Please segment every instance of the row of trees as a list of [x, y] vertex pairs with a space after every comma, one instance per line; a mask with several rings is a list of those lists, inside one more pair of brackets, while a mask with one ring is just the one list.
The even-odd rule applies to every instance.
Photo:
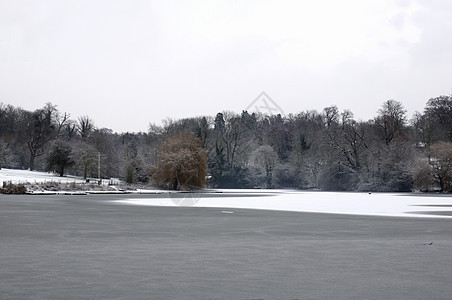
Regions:
[[101, 177], [120, 177], [131, 183], [151, 183], [165, 188], [182, 189], [204, 185], [205, 178], [209, 178], [208, 183], [212, 187], [235, 188], [291, 188], [336, 190], [409, 191], [414, 189], [452, 191], [452, 99], [449, 95], [429, 99], [423, 113], [416, 113], [409, 122], [401, 102], [390, 100], [384, 102], [372, 120], [358, 122], [350, 110], [341, 111], [335, 106], [326, 107], [323, 111], [307, 111], [285, 116], [277, 115], [268, 116], [244, 111], [240, 114], [222, 111], [213, 117], [200, 117], [177, 120], [166, 119], [162, 126], [150, 125], [147, 133], [115, 133], [108, 129], [99, 129], [89, 117], [82, 117], [74, 121], [65, 113], [61, 113], [50, 103], [33, 112], [7, 105], [0, 105], [0, 162], [4, 167], [54, 170], [62, 175], [66, 171], [86, 177], [96, 177], [98, 154], [101, 158]]
[[0, 166], [23, 169], [38, 170], [50, 169], [61, 174], [67, 169], [74, 173], [87, 177], [97, 175], [97, 159], [98, 153], [102, 153], [103, 162], [102, 171], [105, 176], [118, 176], [117, 167], [118, 157], [115, 152], [115, 143], [120, 143], [121, 135], [115, 134], [109, 129], [96, 129], [93, 121], [88, 116], [80, 117], [77, 121], [71, 120], [68, 113], [60, 113], [55, 105], [48, 102], [45, 106], [32, 112], [10, 105], [0, 104]]

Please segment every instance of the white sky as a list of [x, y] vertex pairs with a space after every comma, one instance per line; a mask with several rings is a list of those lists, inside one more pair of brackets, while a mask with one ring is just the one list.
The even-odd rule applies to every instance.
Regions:
[[258, 1], [230, 0], [219, 1], [63, 0], [0, 0], [0, 102], [34, 110], [49, 102], [56, 104], [61, 112], [70, 112], [73, 119], [83, 115], [89, 115], [98, 126], [118, 131], [146, 131], [150, 122], [158, 124], [168, 116], [174, 119], [204, 115], [214, 116], [219, 111], [228, 110], [240, 113], [264, 90], [287, 114], [313, 109], [320, 110], [335, 103], [340, 110], [351, 109], [357, 119], [367, 120], [374, 117], [384, 100], [393, 99], [403, 102], [410, 118], [415, 111], [422, 111], [429, 98], [452, 93], [452, 0], [364, 0]]

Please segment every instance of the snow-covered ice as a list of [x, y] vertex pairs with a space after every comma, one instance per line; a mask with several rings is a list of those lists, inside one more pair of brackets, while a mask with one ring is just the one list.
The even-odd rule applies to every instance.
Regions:
[[192, 206], [197, 207], [255, 209], [325, 213], [386, 216], [451, 218], [452, 216], [423, 213], [419, 215], [415, 212], [452, 212], [452, 197], [420, 194], [376, 193], [327, 192], [256, 190], [220, 190], [224, 196], [229, 193], [228, 197], [218, 197], [218, 193], [205, 194], [189, 205], [180, 204], [169, 197], [142, 199], [130, 199], [117, 201], [123, 203], [139, 205], [164, 206]]

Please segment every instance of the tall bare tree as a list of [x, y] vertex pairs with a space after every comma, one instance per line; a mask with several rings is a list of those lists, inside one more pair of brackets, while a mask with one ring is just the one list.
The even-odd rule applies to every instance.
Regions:
[[398, 135], [400, 136], [404, 128], [406, 121], [406, 111], [403, 106], [401, 102], [394, 100], [387, 100], [378, 111], [378, 115], [375, 119], [375, 123], [384, 141], [388, 146]]
[[29, 115], [25, 130], [28, 138], [27, 145], [30, 153], [29, 168], [30, 170], [34, 170], [35, 166], [35, 158], [44, 154], [43, 150], [47, 143], [60, 137], [62, 128], [65, 126], [70, 116], [65, 112], [62, 116], [58, 111], [55, 105], [47, 103], [44, 107], [35, 111]]
[[429, 145], [434, 143], [438, 141], [452, 141], [452, 96], [443, 96], [445, 95], [434, 98], [431, 98], [427, 103], [424, 113], [424, 126], [423, 131], [425, 132], [426, 138], [425, 143]]
[[91, 119], [87, 116], [82, 116], [78, 118], [78, 122], [76, 126], [77, 130], [82, 138], [84, 139], [88, 138], [91, 133], [94, 129], [94, 123], [92, 119]]
[[337, 106], [333, 105], [334, 106], [331, 106], [324, 108], [323, 112], [324, 122], [326, 127], [329, 127], [333, 125], [334, 124], [338, 124], [340, 115]]

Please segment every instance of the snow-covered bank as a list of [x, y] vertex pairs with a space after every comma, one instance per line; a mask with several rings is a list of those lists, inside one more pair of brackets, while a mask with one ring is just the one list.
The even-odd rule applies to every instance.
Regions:
[[103, 179], [100, 185], [97, 179], [87, 180], [81, 177], [68, 175], [61, 177], [53, 173], [35, 171], [12, 169], [0, 169], [0, 187], [11, 184], [14, 185], [25, 185], [28, 194], [48, 195], [51, 194], [68, 194], [73, 195], [101, 193], [107, 194], [119, 193], [125, 193], [120, 187], [122, 183], [119, 179]]
[[[367, 193], [304, 192], [300, 191], [275, 191], [271, 190], [245, 191], [236, 190], [232, 191], [222, 190], [224, 196], [218, 197], [214, 194], [203, 194], [203, 198], [192, 194], [190, 201], [182, 201], [178, 198], [167, 196], [145, 199], [130, 199], [118, 201], [126, 204], [160, 206], [185, 206], [204, 207], [254, 209], [328, 213], [343, 214], [388, 216], [407, 217], [421, 217], [452, 218], [452, 197], [439, 197], [413, 194]], [[442, 212], [442, 216], [435, 212]]]
[[22, 184], [26, 185], [30, 194], [42, 195], [59, 194], [75, 195], [88, 194], [122, 194], [126, 193], [135, 194], [149, 194], [162, 193], [162, 191], [155, 189], [144, 189], [134, 188], [130, 190], [124, 190], [124, 182], [118, 179], [103, 179], [100, 186], [96, 178], [88, 182], [81, 177], [72, 176], [68, 175], [63, 177], [58, 176], [57, 174], [45, 172], [14, 169], [8, 169], [2, 168], [0, 171], [0, 187], [2, 187], [4, 183], [11, 183], [15, 185]]
[[14, 184], [21, 184], [32, 183], [30, 184], [39, 183], [49, 182], [66, 183], [83, 183], [84, 181], [82, 178], [70, 176], [61, 177], [55, 174], [46, 172], [32, 171], [27, 170], [9, 169], [2, 168], [0, 171], [0, 185], [3, 185], [3, 182], [10, 182]]

